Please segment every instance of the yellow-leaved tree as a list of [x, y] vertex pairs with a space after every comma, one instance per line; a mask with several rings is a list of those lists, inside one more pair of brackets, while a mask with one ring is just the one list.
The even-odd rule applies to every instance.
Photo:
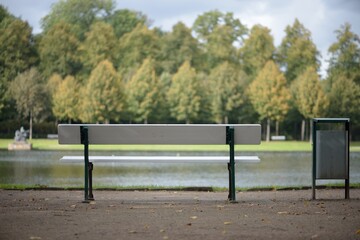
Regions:
[[[79, 95], [78, 90], [79, 86], [74, 77], [72, 76], [67, 76], [64, 80], [58, 83], [58, 90], [53, 92], [53, 105], [52, 109], [53, 113], [57, 119], [62, 120], [68, 120], [70, 124], [72, 120], [77, 120], [79, 119], [77, 107], [78, 107]], [[51, 78], [52, 82], [56, 80], [56, 75]]]
[[325, 112], [329, 104], [328, 99], [325, 94], [321, 86], [319, 77], [314, 67], [308, 67], [303, 74], [302, 74], [293, 82], [292, 87], [292, 94], [295, 105], [301, 114], [305, 118], [302, 122], [302, 131], [301, 136], [304, 141], [305, 124], [305, 120], [317, 117], [325, 116]]
[[81, 120], [84, 122], [93, 122], [100, 123], [98, 122], [109, 123], [111, 119], [117, 121], [120, 119], [120, 115], [124, 109], [125, 102], [124, 85], [110, 61], [104, 60], [98, 64], [96, 68], [92, 71], [90, 77], [84, 90], [81, 106], [82, 108]]
[[268, 61], [255, 79], [250, 85], [248, 91], [251, 102], [257, 112], [260, 116], [260, 120], [267, 119], [266, 141], [270, 141], [270, 121], [272, 120], [276, 121], [277, 125], [276, 133], [278, 136], [278, 123], [282, 121], [287, 113], [289, 109], [290, 92], [286, 84], [286, 80], [283, 74], [279, 69], [279, 68], [272, 60]]

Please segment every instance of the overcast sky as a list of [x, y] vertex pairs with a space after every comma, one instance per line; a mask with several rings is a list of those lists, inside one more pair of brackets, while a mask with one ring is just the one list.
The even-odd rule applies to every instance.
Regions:
[[[231, 13], [250, 29], [254, 24], [261, 24], [270, 28], [275, 41], [275, 45], [278, 46], [284, 36], [284, 30], [287, 25], [292, 25], [296, 17], [305, 27], [311, 31], [313, 40], [322, 56], [322, 75], [327, 66], [325, 60], [328, 58], [327, 51], [330, 45], [336, 41], [336, 36], [333, 32], [346, 22], [352, 24], [352, 31], [360, 36], [360, 0], [250, 0], [116, 0], [117, 5], [117, 9], [126, 8], [142, 12], [148, 16], [153, 22], [153, 26], [159, 27], [165, 30], [171, 30], [172, 26], [180, 21], [191, 27], [197, 16], [205, 12], [217, 9], [223, 12], [233, 12]], [[53, 3], [57, 2], [57, 0], [0, 0], [1, 4], [7, 7], [12, 14], [25, 20], [33, 27], [33, 32], [37, 33], [41, 32], [40, 23], [40, 19], [48, 14]]]

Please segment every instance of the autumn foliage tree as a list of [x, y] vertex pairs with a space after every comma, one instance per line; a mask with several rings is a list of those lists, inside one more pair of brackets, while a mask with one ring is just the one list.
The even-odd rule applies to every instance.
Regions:
[[245, 74], [238, 70], [233, 66], [227, 62], [225, 62], [212, 70], [210, 77], [210, 89], [211, 109], [214, 120], [218, 123], [228, 123], [229, 115], [234, 111], [243, 103], [243, 98], [242, 93], [244, 92], [241, 83], [242, 78], [246, 78]]
[[102, 122], [109, 123], [110, 119], [119, 120], [124, 107], [125, 98], [124, 91], [124, 87], [120, 77], [116, 72], [111, 62], [104, 60], [98, 64], [96, 68], [92, 71], [81, 98], [82, 104], [82, 111], [81, 120], [84, 122]]
[[[11, 122], [18, 116], [17, 102], [8, 90], [14, 79], [36, 66], [38, 70], [37, 82], [31, 81], [22, 83], [25, 87], [29, 83], [43, 86], [44, 94], [53, 97], [42, 103], [41, 117], [47, 121], [75, 121], [96, 123], [108, 122], [197, 123], [232, 122], [241, 123], [252, 123], [266, 119], [276, 122], [276, 130], [281, 121], [283, 134], [293, 139], [299, 138], [302, 121], [326, 113], [326, 117], [351, 117], [353, 132], [357, 132], [360, 126], [358, 106], [360, 78], [360, 39], [347, 22], [335, 31], [336, 40], [329, 47], [329, 64], [326, 76], [319, 74], [321, 56], [312, 38], [312, 33], [297, 19], [287, 26], [280, 44], [276, 47], [270, 29], [255, 23], [250, 30], [233, 13], [216, 10], [200, 13], [191, 27], [179, 21], [168, 31], [152, 25], [151, 19], [143, 13], [126, 9], [116, 9], [116, 2], [112, 0], [60, 0], [53, 4], [50, 11], [41, 21], [42, 31], [35, 35], [27, 22], [11, 14], [0, 3], [0, 121]], [[293, 90], [292, 101], [288, 102], [290, 86]], [[324, 89], [322, 93], [319, 83]]]
[[39, 50], [41, 62], [40, 67], [44, 75], [48, 77], [55, 73], [59, 74], [63, 77], [70, 75], [75, 75], [79, 71], [81, 67], [78, 49], [80, 42], [76, 36], [75, 31], [71, 25], [62, 21], [51, 27], [41, 39], [39, 46]]
[[78, 120], [78, 111], [80, 95], [78, 89], [79, 89], [79, 85], [76, 81], [74, 77], [69, 75], [58, 85], [57, 89], [54, 93], [52, 101], [53, 101], [53, 106], [52, 110], [55, 117], [60, 120], [67, 120], [71, 123], [71, 120]]
[[[328, 99], [324, 92], [320, 83], [319, 77], [314, 67], [308, 67], [305, 72], [298, 77], [293, 83], [292, 90], [292, 97], [298, 110], [301, 114], [306, 120], [317, 117], [324, 117], [326, 113], [326, 109], [328, 108]], [[304, 119], [302, 126], [302, 140], [304, 140], [305, 121]]]
[[305, 71], [308, 66], [312, 66], [317, 70], [319, 67], [319, 59], [318, 61], [319, 53], [315, 45], [313, 42], [311, 36], [311, 32], [296, 18], [292, 26], [287, 26], [285, 30], [286, 35], [282, 41], [277, 53], [278, 61], [281, 67], [285, 68], [285, 76], [289, 84]]
[[273, 59], [275, 51], [274, 40], [268, 28], [260, 25], [254, 25], [251, 29], [249, 37], [244, 41], [244, 45], [239, 50], [240, 58], [242, 61], [242, 67], [247, 75], [248, 74], [250, 79], [253, 80], [264, 66], [266, 62]]
[[0, 114], [3, 107], [5, 107], [11, 98], [7, 93], [7, 91], [11, 81], [15, 79], [19, 74], [29, 70], [37, 61], [37, 54], [34, 41], [34, 37], [31, 33], [32, 29], [27, 22], [13, 16], [3, 7], [0, 5], [0, 81]]
[[85, 34], [86, 38], [79, 48], [81, 55], [81, 59], [84, 67], [91, 71], [93, 69], [101, 62], [105, 60], [108, 60], [113, 63], [115, 58], [115, 52], [117, 41], [114, 31], [111, 25], [104, 22], [98, 22], [90, 26], [90, 31]]
[[200, 90], [200, 85], [197, 80], [196, 75], [195, 69], [193, 69], [187, 60], [179, 69], [175, 75], [173, 76], [171, 85], [167, 95], [168, 103], [169, 101], [171, 115], [179, 121], [183, 121], [189, 123], [196, 120], [199, 114], [200, 108], [201, 97]]
[[132, 115], [135, 121], [147, 123], [149, 118], [154, 111], [157, 107], [158, 96], [158, 80], [156, 76], [155, 71], [154, 61], [151, 59], [146, 59], [138, 70], [130, 80], [127, 84], [127, 95], [128, 109]]
[[30, 131], [30, 141], [32, 138], [32, 133], [33, 119], [41, 119], [42, 115], [46, 112], [46, 108], [51, 106], [48, 106], [48, 97], [47, 93], [45, 89], [45, 84], [43, 84], [42, 76], [36, 68], [31, 68], [31, 69], [20, 74], [10, 83], [9, 89], [9, 93], [16, 102], [16, 108], [19, 114], [24, 118], [29, 119]]
[[274, 120], [278, 122], [277, 123], [282, 121], [287, 113], [289, 109], [290, 92], [287, 87], [286, 80], [284, 76], [280, 71], [278, 66], [272, 61], [268, 61], [255, 80], [250, 84], [249, 89], [249, 93], [250, 99], [255, 109], [258, 113], [261, 119], [267, 119], [267, 129], [266, 140], [269, 141], [270, 139], [270, 120]]

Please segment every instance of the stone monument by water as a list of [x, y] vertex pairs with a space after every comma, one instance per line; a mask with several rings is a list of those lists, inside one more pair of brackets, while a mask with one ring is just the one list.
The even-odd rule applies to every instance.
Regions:
[[21, 130], [16, 130], [14, 140], [14, 142], [9, 144], [8, 146], [8, 150], [31, 150], [32, 148], [32, 144], [27, 142], [26, 140], [28, 133], [22, 126], [20, 129]]

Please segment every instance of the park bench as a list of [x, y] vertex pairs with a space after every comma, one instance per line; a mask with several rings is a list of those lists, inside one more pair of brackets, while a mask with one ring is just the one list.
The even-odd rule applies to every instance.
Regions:
[[[231, 125], [219, 124], [58, 124], [58, 138], [59, 144], [82, 144], [84, 147], [84, 156], [64, 156], [59, 161], [68, 162], [84, 161], [84, 188], [85, 202], [93, 201], [92, 184], [92, 178], [93, 162], [104, 162], [108, 161], [123, 162], [162, 162], [171, 163], [175, 162], [188, 163], [227, 163], [229, 174], [229, 192], [228, 199], [231, 201], [236, 201], [235, 180], [235, 163], [243, 161], [258, 162], [261, 160], [256, 156], [235, 156], [234, 146], [242, 144], [260, 144], [261, 140], [261, 125], [257, 124], [235, 124]], [[229, 156], [89, 156], [89, 144], [118, 144], [129, 145], [133, 144], [172, 145], [220, 145], [225, 144], [229, 145]]]

